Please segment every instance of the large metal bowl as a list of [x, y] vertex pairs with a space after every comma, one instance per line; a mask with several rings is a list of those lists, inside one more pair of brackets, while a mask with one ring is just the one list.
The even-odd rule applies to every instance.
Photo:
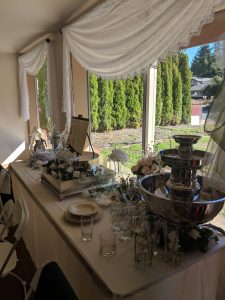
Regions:
[[[208, 198], [211, 194], [202, 195], [195, 201], [190, 202], [186, 201], [175, 201], [171, 199], [169, 195], [157, 194], [157, 191], [161, 188], [166, 189], [166, 183], [170, 176], [167, 172], [162, 174], [149, 175], [142, 178], [138, 180], [138, 185], [142, 193], [144, 198], [147, 203], [150, 210], [157, 215], [171, 222], [184, 225], [191, 224], [202, 224], [210, 221], [219, 213], [223, 206], [225, 199], [225, 195], [218, 191], [213, 191], [213, 199]], [[201, 186], [202, 177], [196, 177]]]

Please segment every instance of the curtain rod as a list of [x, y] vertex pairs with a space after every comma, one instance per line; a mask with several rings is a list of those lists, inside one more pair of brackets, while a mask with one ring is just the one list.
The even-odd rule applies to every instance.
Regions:
[[27, 46], [21, 50], [19, 51], [19, 55], [23, 54], [29, 50], [30, 50], [40, 43], [44, 41], [45, 39], [48, 44], [51, 40], [54, 40], [54, 37], [52, 33], [47, 33], [49, 34], [46, 34], [34, 41]]

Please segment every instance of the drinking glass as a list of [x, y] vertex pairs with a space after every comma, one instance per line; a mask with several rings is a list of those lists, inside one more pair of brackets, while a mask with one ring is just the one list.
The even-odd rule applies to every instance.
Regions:
[[144, 268], [150, 266], [152, 263], [152, 258], [153, 254], [152, 247], [152, 241], [150, 237], [143, 235], [136, 234], [135, 239], [135, 261], [138, 266]]
[[119, 240], [123, 242], [127, 242], [131, 241], [132, 237], [132, 218], [130, 214], [129, 216], [128, 209], [124, 208], [122, 209], [121, 210], [121, 217], [119, 225], [122, 232], [121, 236], [120, 236]]
[[82, 216], [81, 219], [81, 237], [82, 241], [88, 242], [88, 241], [92, 240], [93, 228], [93, 216]]
[[100, 254], [103, 256], [108, 257], [114, 255], [116, 252], [116, 233], [109, 230], [110, 231], [105, 231], [100, 234]]
[[137, 206], [132, 206], [130, 209], [130, 213], [132, 217], [132, 221], [133, 231], [135, 233], [140, 233], [142, 229], [142, 223], [143, 217], [143, 213], [141, 208]]
[[113, 205], [110, 209], [110, 213], [112, 217], [112, 228], [111, 226], [112, 231], [116, 231], [117, 232], [121, 231], [119, 224], [120, 220], [121, 208], [119, 205]]

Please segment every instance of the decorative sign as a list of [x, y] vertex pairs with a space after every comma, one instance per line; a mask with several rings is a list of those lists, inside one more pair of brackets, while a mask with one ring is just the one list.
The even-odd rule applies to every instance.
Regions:
[[82, 116], [77, 116], [79, 117], [72, 117], [70, 130], [69, 135], [67, 141], [67, 145], [73, 149], [77, 154], [81, 155], [83, 151], [87, 135], [87, 132], [89, 123], [89, 119], [87, 118], [82, 118]]

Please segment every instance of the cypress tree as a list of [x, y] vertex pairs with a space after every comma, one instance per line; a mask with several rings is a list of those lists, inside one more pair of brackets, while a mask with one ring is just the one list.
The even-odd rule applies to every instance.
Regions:
[[183, 52], [179, 52], [179, 69], [181, 74], [182, 84], [182, 123], [187, 124], [191, 123], [190, 122], [191, 110], [191, 73], [190, 68], [188, 62], [188, 55]]
[[155, 119], [155, 123], [158, 127], [161, 123], [162, 113], [162, 102], [163, 100], [162, 95], [162, 80], [161, 67], [161, 63], [159, 63], [157, 69], [157, 82], [156, 99], [156, 108]]
[[113, 108], [112, 116], [113, 118], [113, 125], [114, 129], [121, 129], [126, 127], [127, 115], [126, 102], [125, 87], [124, 80], [115, 80], [114, 83], [114, 89]]
[[99, 99], [100, 99], [99, 103], [99, 107], [98, 111], [99, 115], [99, 131], [107, 131], [111, 129], [111, 104], [110, 102], [111, 100], [110, 97], [109, 82], [110, 81], [99, 78]]
[[139, 93], [139, 99], [141, 110], [142, 112], [143, 108], [144, 92], [144, 80], [143, 75], [136, 75], [135, 77], [135, 81], [137, 82]]
[[50, 120], [48, 109], [48, 101], [47, 82], [47, 62], [46, 59], [42, 67], [38, 73], [37, 76], [37, 81], [38, 87], [37, 91], [38, 109], [39, 116], [40, 126], [42, 129], [47, 129], [48, 127], [48, 123]]
[[91, 121], [91, 125], [92, 131], [96, 131], [98, 130], [99, 122], [99, 118], [98, 111], [99, 105], [98, 86], [98, 80], [96, 75], [94, 74], [90, 74], [89, 77], [89, 83], [90, 99]]
[[113, 110], [113, 106], [114, 90], [114, 82], [113, 80], [109, 80], [109, 108], [111, 117], [110, 118], [110, 127], [112, 130], [113, 126], [112, 115]]
[[131, 128], [136, 128], [140, 126], [141, 122], [141, 109], [139, 97], [139, 78], [135, 77], [132, 81], [132, 79], [128, 79], [125, 81], [126, 85], [126, 97], [127, 117], [127, 126]]
[[162, 76], [163, 104], [162, 112], [161, 125], [166, 125], [170, 124], [173, 118], [173, 112], [172, 93], [172, 81], [171, 62], [171, 58], [167, 58], [165, 62], [162, 62], [161, 67]]
[[172, 92], [173, 100], [173, 119], [172, 124], [175, 125], [180, 124], [182, 117], [182, 84], [181, 75], [178, 69], [178, 62], [176, 58], [173, 61], [173, 88]]

